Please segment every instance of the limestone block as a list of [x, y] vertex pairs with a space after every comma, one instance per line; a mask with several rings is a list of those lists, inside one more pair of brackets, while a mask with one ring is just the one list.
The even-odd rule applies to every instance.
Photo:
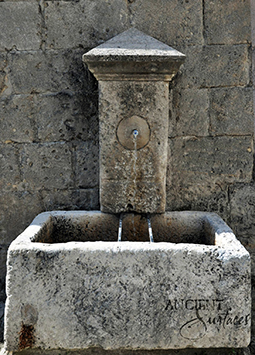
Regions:
[[[184, 178], [178, 180], [175, 175], [171, 180], [168, 175], [167, 179], [168, 181], [166, 188], [166, 199], [167, 203], [166, 210], [171, 211], [179, 210], [204, 211], [217, 212], [225, 221], [229, 221], [230, 217], [230, 208], [228, 200], [228, 188], [227, 184], [221, 183], [217, 181], [213, 180], [205, 179], [196, 184], [194, 183], [188, 183]], [[171, 182], [170, 184], [169, 179]]]
[[178, 138], [170, 140], [170, 148], [167, 177], [167, 208], [171, 210], [180, 209], [193, 209], [216, 211], [226, 218], [229, 216], [228, 195], [227, 184], [237, 182], [250, 182], [252, 178], [253, 154], [253, 143], [251, 137], [239, 136], [241, 137], [203, 137], [205, 138], [191, 137]]
[[41, 204], [40, 197], [37, 192], [30, 193], [26, 191], [12, 192], [6, 192], [0, 191], [0, 233], [1, 243], [7, 245], [11, 243], [24, 228], [29, 224], [38, 213], [42, 212], [43, 209]]
[[72, 162], [70, 146], [66, 143], [49, 143], [47, 144], [24, 144], [21, 150], [21, 166], [23, 181], [28, 184], [28, 190], [53, 189], [64, 189], [73, 186], [72, 169]]
[[19, 168], [19, 161], [18, 152], [17, 148], [13, 145], [9, 144], [0, 144], [0, 172], [1, 170], [0, 179], [0, 190], [3, 191], [8, 191], [15, 190], [18, 184], [20, 183], [21, 179]]
[[80, 50], [56, 51], [50, 51], [44, 52], [40, 51], [36, 52], [29, 51], [23, 52], [12, 51], [8, 56], [9, 63], [11, 72], [10, 77], [14, 93], [38, 93], [50, 91], [56, 92], [68, 90], [76, 92], [83, 91], [86, 87], [86, 77], [84, 68], [82, 62], [82, 55], [85, 50]]
[[200, 0], [186, 1], [175, 0], [171, 1], [165, 0], [158, 2], [151, 0], [146, 1], [140, 0], [134, 0], [136, 1], [131, 1], [129, 6], [131, 14], [131, 24], [140, 30], [171, 46], [173, 46], [180, 50], [180, 44], [187, 44], [194, 45], [203, 43], [203, 14], [202, 3]]
[[87, 48], [91, 48], [111, 38], [127, 29], [129, 25], [127, 5], [125, 1], [114, 0], [109, 2], [104, 0], [93, 1], [85, 0], [80, 1], [46, 2], [45, 15], [45, 19], [47, 30], [46, 46], [49, 48], [75, 48], [79, 47]]
[[178, 138], [170, 140], [170, 144], [171, 156], [169, 162], [170, 170], [177, 180], [180, 178], [189, 183], [197, 184], [205, 180], [209, 181], [216, 180], [220, 182], [250, 182], [252, 176], [253, 156], [253, 140], [248, 136], [235, 137], [202, 137], [204, 138], [190, 137]]
[[172, 109], [171, 115], [169, 121], [169, 137], [191, 135], [204, 136], [208, 135], [209, 123], [208, 111], [209, 105], [208, 90], [204, 89], [191, 89], [183, 90], [173, 89], [171, 101]]
[[98, 186], [99, 182], [99, 155], [98, 142], [88, 141], [76, 145], [75, 154], [75, 171], [76, 181], [77, 187], [82, 188], [92, 188]]
[[250, 6], [250, 0], [229, 2], [230, 1], [215, 0], [204, 1], [204, 14], [205, 34], [206, 42], [209, 44], [231, 44], [246, 43], [251, 41], [251, 30], [250, 26], [251, 22]]
[[41, 17], [38, 10], [38, 5], [36, 2], [18, 1], [14, 2], [2, 2], [0, 9], [0, 33], [2, 34], [0, 38], [0, 50], [10, 50], [14, 47], [20, 50], [39, 50], [41, 41], [40, 35]]
[[46, 191], [41, 191], [43, 208], [46, 211], [54, 210], [58, 209], [59, 210], [78, 210], [82, 209], [91, 210], [97, 210], [99, 207], [99, 192], [97, 188], [92, 189], [67, 190], [50, 191], [52, 192]]
[[91, 139], [98, 140], [98, 133], [99, 127], [97, 109], [98, 92], [86, 95], [77, 95], [69, 91], [63, 91], [57, 93], [45, 95], [37, 95], [35, 99], [36, 110], [35, 119], [38, 132], [38, 137], [40, 141], [49, 142], [59, 141], [84, 140]]
[[250, 244], [254, 245], [255, 225], [255, 188], [254, 184], [245, 185], [243, 184], [237, 184], [230, 187], [230, 198], [231, 214], [231, 218], [230, 222], [232, 227], [236, 232], [238, 236], [250, 239]]
[[9, 141], [22, 143], [23, 142], [32, 142], [35, 138], [35, 130], [36, 132], [34, 115], [36, 108], [35, 108], [33, 95], [14, 95], [3, 98], [0, 102], [0, 128], [1, 134], [0, 141], [4, 143]]
[[[8, 253], [7, 297], [5, 321], [5, 350], [14, 351], [29, 348], [78, 350], [99, 347], [107, 350], [116, 349], [144, 350], [221, 347], [241, 347], [248, 346], [250, 339], [250, 259], [248, 253], [237, 240], [232, 232], [217, 215], [197, 212], [175, 212], [156, 217], [159, 223], [151, 224], [155, 231], [166, 228], [165, 234], [170, 237], [179, 232], [180, 243], [165, 242], [154, 243], [146, 242], [116, 242], [118, 226], [118, 218], [111, 214], [104, 214], [97, 211], [74, 211], [70, 212], [52, 212], [39, 215], [25, 232], [21, 234], [11, 246]], [[192, 244], [192, 238], [198, 234], [204, 236], [202, 244]], [[186, 224], [189, 229], [190, 242], [183, 243]], [[30, 343], [21, 335], [27, 331], [33, 341]]]
[[213, 135], [246, 135], [253, 134], [254, 128], [253, 105], [252, 88], [219, 88], [215, 89], [211, 89], [209, 94], [210, 100], [210, 108], [209, 112], [210, 118], [210, 133]]
[[[165, 176], [167, 161], [168, 108], [168, 84], [163, 82], [103, 81], [99, 83], [100, 93], [100, 163], [100, 199], [101, 209], [105, 212], [118, 212], [132, 210], [139, 212], [163, 212], [165, 201]], [[142, 121], [149, 131], [144, 135], [146, 139], [144, 146], [137, 150], [126, 147], [124, 142], [120, 143], [121, 138], [118, 129], [120, 122], [125, 120], [130, 131], [127, 135], [132, 140], [132, 131]], [[143, 129], [141, 125], [140, 135], [143, 137]], [[135, 126], [129, 119], [135, 119]], [[145, 201], [149, 194], [149, 202]]]
[[226, 86], [244, 86], [248, 85], [250, 78], [249, 79], [250, 63], [248, 49], [248, 45], [242, 44], [240, 45], [229, 45], [199, 46], [189, 46], [185, 48], [181, 48], [181, 51], [186, 54], [186, 61], [180, 69], [180, 72], [176, 81], [177, 86], [183, 88], [189, 88], [194, 87], [198, 88]]

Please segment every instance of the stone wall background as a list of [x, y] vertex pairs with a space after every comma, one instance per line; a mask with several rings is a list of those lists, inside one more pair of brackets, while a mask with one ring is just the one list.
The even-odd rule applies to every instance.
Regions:
[[[132, 26], [168, 44], [187, 55], [186, 62], [171, 85], [169, 96], [171, 107], [169, 118], [169, 164], [167, 178], [167, 210], [192, 210], [215, 211], [227, 221], [241, 241], [250, 252], [253, 260], [253, 296], [255, 300], [255, 214], [253, 90], [252, 81], [251, 5], [249, 0], [64, 0], [57, 1], [35, 0], [0, 0], [0, 218], [0, 299], [2, 306], [5, 298], [4, 287], [6, 252], [9, 244], [32, 220], [39, 212], [57, 209], [99, 209], [98, 188], [98, 130], [97, 83], [93, 76], [82, 66], [82, 54]], [[209, 354], [233, 354], [232, 350], [214, 350]], [[255, 353], [255, 347], [251, 346], [245, 353]], [[255, 25], [252, 34], [255, 41]], [[0, 306], [0, 317], [4, 313]]]

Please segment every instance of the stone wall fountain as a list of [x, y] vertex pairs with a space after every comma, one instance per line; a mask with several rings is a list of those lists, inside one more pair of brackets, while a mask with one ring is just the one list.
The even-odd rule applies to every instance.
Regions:
[[250, 340], [250, 259], [248, 253], [236, 238], [230, 228], [216, 214], [200, 212], [165, 212], [165, 186], [167, 159], [168, 115], [168, 83], [176, 73], [186, 57], [172, 48], [134, 29], [130, 29], [84, 55], [83, 59], [99, 81], [100, 135], [100, 195], [101, 211], [48, 212], [40, 214], [32, 223], [10, 246], [8, 255], [7, 296], [5, 319], [5, 351], [17, 352], [27, 348], [48, 350], [59, 349], [75, 350], [96, 347], [107, 349], [163, 349], [223, 347], [246, 347]]

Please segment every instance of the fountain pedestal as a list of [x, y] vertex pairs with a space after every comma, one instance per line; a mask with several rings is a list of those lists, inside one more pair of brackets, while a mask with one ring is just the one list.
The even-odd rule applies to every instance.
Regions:
[[[135, 29], [130, 29], [85, 54], [82, 58], [99, 82], [99, 110], [100, 132], [100, 205], [103, 212], [117, 213], [131, 211], [142, 213], [165, 213], [166, 196], [165, 187], [167, 160], [169, 104], [169, 82], [177, 72], [180, 66], [184, 61], [185, 55], [151, 37], [146, 35]], [[134, 129], [138, 131], [137, 142], [135, 147], [133, 133]]]

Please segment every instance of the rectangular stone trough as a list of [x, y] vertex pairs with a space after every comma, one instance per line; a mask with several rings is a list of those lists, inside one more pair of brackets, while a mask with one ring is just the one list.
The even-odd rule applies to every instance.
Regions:
[[101, 347], [105, 349], [162, 349], [224, 347], [246, 347], [250, 341], [250, 256], [226, 224], [216, 214], [197, 212], [175, 212], [151, 216], [154, 243], [149, 242], [146, 217], [139, 215], [125, 215], [123, 219], [123, 233], [121, 242], [117, 242], [118, 224], [118, 216], [96, 212], [82, 212], [49, 212], [38, 215], [32, 223], [10, 246], [8, 256], [7, 291], [7, 300], [5, 318], [5, 349], [9, 351], [18, 351], [26, 348], [57, 349], [86, 349], [92, 347]]

